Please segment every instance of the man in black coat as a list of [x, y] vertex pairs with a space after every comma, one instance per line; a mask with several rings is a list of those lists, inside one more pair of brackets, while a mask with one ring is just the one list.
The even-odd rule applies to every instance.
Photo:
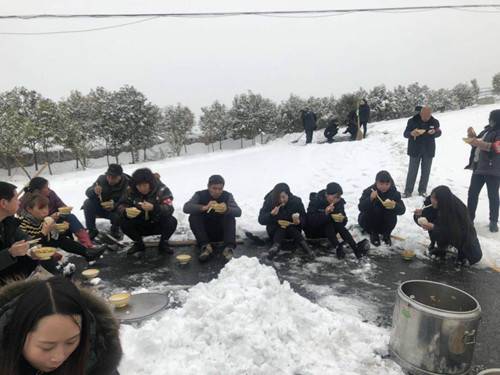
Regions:
[[[177, 220], [172, 215], [174, 211], [173, 202], [173, 196], [169, 188], [162, 183], [157, 175], [153, 174], [151, 170], [147, 168], [143, 168], [135, 171], [132, 176], [128, 193], [125, 199], [118, 203], [118, 211], [122, 216], [120, 221], [122, 230], [128, 237], [134, 241], [134, 245], [128, 250], [127, 254], [139, 256], [143, 255], [145, 251], [145, 246], [142, 237], [153, 235], [161, 235], [158, 247], [158, 251], [169, 254], [173, 254], [173, 250], [168, 245], [168, 240], [176, 230], [177, 224]], [[135, 213], [130, 212], [132, 207], [137, 209]]]
[[397, 216], [403, 215], [406, 209], [404, 204], [391, 176], [387, 171], [380, 171], [376, 176], [376, 182], [372, 185], [363, 191], [358, 207], [360, 212], [358, 219], [358, 223], [364, 230], [370, 234], [370, 242], [375, 246], [380, 246], [380, 235], [382, 235], [382, 239], [388, 246], [392, 245], [391, 234], [397, 223]]
[[328, 124], [324, 131], [324, 135], [327, 140], [328, 143], [333, 143], [334, 141], [334, 139], [333, 139], [338, 132], [338, 128], [337, 119], [331, 119]]
[[344, 134], [349, 133], [351, 134], [351, 140], [356, 140], [358, 129], [358, 120], [357, 111], [355, 110], [351, 110], [348, 114], [346, 130], [342, 133]]
[[326, 188], [316, 193], [314, 192], [310, 194], [310, 200], [307, 211], [307, 217], [305, 231], [308, 238], [327, 238], [336, 251], [337, 258], [341, 259], [345, 257], [345, 253], [343, 248], [343, 244], [338, 242], [337, 237], [337, 233], [352, 248], [357, 258], [361, 258], [369, 249], [369, 244], [366, 239], [357, 244], [347, 229], [346, 226], [348, 219], [344, 209], [346, 201], [341, 197], [343, 193], [342, 187], [337, 183], [331, 181]]
[[473, 170], [468, 195], [468, 202], [467, 204], [471, 220], [475, 220], [475, 214], [481, 189], [486, 184], [488, 193], [489, 203], [489, 228], [491, 232], [498, 232], [499, 202], [500, 168], [500, 110], [495, 110], [490, 113], [489, 120], [489, 125], [477, 136], [472, 128], [468, 128], [468, 137], [472, 139], [471, 143], [472, 148], [470, 154], [469, 165], [465, 168]]
[[[121, 239], [122, 235], [120, 232], [120, 213], [117, 211], [118, 203], [126, 197], [129, 184], [129, 177], [123, 173], [122, 167], [117, 164], [110, 164], [105, 174], [100, 176], [95, 183], [86, 190], [86, 196], [89, 198], [83, 203], [83, 208], [85, 216], [86, 226], [89, 232], [90, 238], [93, 239], [99, 234], [96, 228], [96, 217], [104, 218], [111, 221], [111, 229], [110, 234], [117, 239]], [[107, 206], [101, 204], [104, 202], [112, 202]]]
[[224, 190], [225, 181], [221, 175], [213, 175], [209, 178], [207, 189], [196, 192], [190, 200], [186, 202], [183, 208], [184, 213], [189, 214], [189, 219], [190, 227], [194, 235], [201, 250], [199, 257], [200, 262], [206, 262], [211, 256], [214, 250], [210, 242], [224, 242], [223, 256], [228, 260], [232, 259], [236, 243], [236, 217], [240, 217], [242, 212], [231, 193]]
[[317, 126], [316, 125], [317, 117], [315, 113], [313, 112], [308, 108], [305, 108], [307, 109], [301, 111], [301, 118], [306, 135], [306, 144], [308, 144], [312, 142], [313, 133]]
[[408, 145], [407, 152], [410, 158], [409, 167], [404, 195], [404, 198], [411, 197], [414, 187], [420, 165], [421, 165], [421, 174], [418, 191], [421, 196], [426, 196], [427, 187], [428, 183], [433, 159], [435, 155], [435, 138], [440, 137], [441, 133], [439, 121], [433, 117], [430, 107], [423, 107], [419, 115], [414, 116], [408, 120], [407, 126], [404, 132], [404, 137], [408, 139]]
[[359, 110], [359, 118], [360, 124], [363, 128], [363, 137], [366, 138], [367, 132], [367, 123], [369, 122], [370, 118], [370, 108], [365, 98], [360, 101]]

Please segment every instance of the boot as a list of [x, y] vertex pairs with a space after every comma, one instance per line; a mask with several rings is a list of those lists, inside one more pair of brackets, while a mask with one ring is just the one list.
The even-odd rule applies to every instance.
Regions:
[[306, 254], [308, 258], [313, 259], [314, 259], [314, 254], [312, 250], [309, 246], [305, 240], [303, 240], [299, 242], [299, 246]]
[[279, 250], [279, 245], [275, 243], [271, 247], [268, 251], [267, 259], [271, 260], [278, 254]]
[[489, 227], [490, 232], [495, 233], [499, 231], [498, 226], [499, 225], [495, 222], [490, 222]]
[[201, 250], [201, 252], [199, 256], [199, 261], [202, 262], [206, 262], [212, 254], [213, 253], [213, 249], [211, 245], [212, 244], [208, 244], [204, 246], [203, 246]]
[[141, 241], [137, 241], [133, 243], [135, 244], [127, 250], [127, 255], [131, 255], [140, 254], [145, 252], [145, 246], [144, 244], [141, 239]]
[[121, 241], [123, 238], [123, 234], [118, 225], [112, 225], [109, 234], [118, 241]]
[[230, 246], [226, 246], [224, 249], [222, 254], [227, 261], [231, 260], [232, 259], [234, 255], [234, 251], [232, 247]]
[[89, 262], [95, 261], [97, 260], [102, 256], [106, 249], [106, 245], [105, 245], [97, 247], [89, 248], [84, 256], [88, 263]]
[[381, 243], [380, 244], [380, 239], [378, 234], [376, 233], [371, 233], [370, 236], [370, 240], [371, 244], [375, 246], [375, 247], [379, 247]]
[[170, 255], [174, 254], [174, 250], [169, 246], [168, 241], [164, 241], [163, 239], [160, 239], [158, 246], [158, 250], [161, 254], [162, 253]]
[[336, 255], [338, 259], [344, 259], [346, 255], [343, 248], [343, 244], [341, 243], [339, 243], [336, 249]]
[[370, 244], [368, 240], [366, 239], [364, 239], [356, 244], [354, 251], [355, 256], [359, 259], [361, 258], [367, 254], [370, 248]]
[[89, 233], [84, 229], [83, 228], [79, 230], [75, 233], [75, 234], [79, 242], [85, 247], [89, 249], [94, 247], [94, 245], [91, 240]]
[[435, 248], [429, 251], [429, 256], [432, 258], [443, 260], [445, 259], [446, 255], [446, 248], [443, 248], [438, 246], [437, 250], [436, 248]]
[[392, 246], [392, 242], [391, 235], [389, 234], [384, 234], [382, 238], [383, 242], [388, 246]]

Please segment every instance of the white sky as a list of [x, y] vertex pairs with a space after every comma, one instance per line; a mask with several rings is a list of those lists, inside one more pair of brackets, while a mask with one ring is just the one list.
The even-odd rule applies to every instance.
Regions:
[[[208, 105], [216, 99], [229, 104], [234, 95], [250, 89], [278, 101], [287, 98], [291, 92], [304, 96], [338, 95], [362, 86], [368, 88], [384, 82], [388, 87], [417, 81], [435, 88], [450, 87], [459, 82], [477, 78], [481, 87], [491, 86], [491, 77], [500, 70], [498, 40], [500, 33], [500, 13], [487, 13], [442, 10], [407, 14], [352, 14], [333, 17], [308, 19], [264, 17], [240, 17], [197, 19], [179, 19], [165, 18], [117, 29], [68, 35], [32, 36], [0, 36], [0, 90], [6, 90], [18, 85], [24, 85], [54, 99], [67, 96], [72, 88], [85, 92], [97, 86], [113, 89], [129, 83], [142, 91], [156, 104], [162, 106], [179, 102], [188, 105], [198, 114], [200, 106]], [[500, 3], [500, 0], [425, 1], [395, 0], [332, 1], [260, 0], [249, 1], [231, 0], [217, 1], [71, 0], [19, 0], [14, 2], [2, 1], [0, 14], [137, 12], [172, 11], [314, 9], [438, 4]], [[0, 20], [0, 31], [47, 31], [98, 27], [133, 21], [129, 19], [86, 20]]]

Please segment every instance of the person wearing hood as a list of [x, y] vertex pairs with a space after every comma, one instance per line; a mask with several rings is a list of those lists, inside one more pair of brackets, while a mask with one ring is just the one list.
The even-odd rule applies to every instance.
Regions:
[[86, 226], [89, 232], [90, 238], [93, 240], [99, 233], [96, 227], [96, 218], [98, 217], [110, 220], [111, 224], [110, 235], [116, 239], [121, 240], [123, 236], [120, 230], [120, 213], [118, 210], [118, 203], [126, 197], [129, 184], [129, 176], [124, 173], [122, 167], [117, 164], [110, 164], [105, 174], [98, 177], [94, 184], [86, 190], [86, 195], [88, 199], [84, 202], [83, 207], [85, 218]]
[[352, 236], [346, 227], [348, 219], [345, 210], [345, 201], [342, 197], [343, 191], [341, 186], [337, 183], [331, 182], [322, 191], [310, 193], [310, 200], [307, 211], [307, 217], [305, 231], [308, 238], [328, 238], [329, 242], [336, 250], [337, 258], [341, 259], [345, 258], [345, 253], [343, 247], [343, 243], [339, 243], [337, 239], [337, 233], [350, 246], [358, 259], [364, 256], [370, 248], [369, 241], [365, 239], [358, 243], [355, 242]]
[[480, 192], [486, 183], [489, 201], [489, 228], [491, 232], [498, 232], [499, 204], [500, 168], [500, 109], [491, 112], [489, 116], [489, 125], [481, 132], [477, 136], [473, 128], [468, 128], [468, 136], [471, 140], [470, 144], [472, 147], [470, 155], [469, 164], [466, 168], [472, 170], [473, 172], [468, 193], [468, 200], [467, 204], [471, 220], [474, 221]]
[[358, 207], [360, 212], [358, 218], [358, 222], [362, 229], [370, 235], [370, 242], [375, 246], [380, 246], [380, 235], [384, 243], [390, 246], [392, 245], [391, 234], [397, 223], [397, 216], [403, 215], [406, 210], [405, 206], [390, 174], [386, 171], [379, 171], [376, 176], [375, 183], [364, 190], [360, 199]]
[[304, 206], [301, 199], [291, 193], [289, 186], [285, 183], [279, 183], [265, 196], [263, 205], [259, 213], [258, 221], [261, 225], [265, 225], [267, 233], [272, 241], [272, 245], [268, 252], [268, 259], [274, 258], [279, 251], [284, 240], [289, 239], [294, 240], [311, 259], [314, 255], [302, 234], [302, 230], [306, 221], [306, 214]]
[[122, 352], [119, 335], [119, 324], [113, 316], [106, 302], [95, 296], [89, 291], [79, 289], [68, 280], [62, 277], [55, 277], [45, 280], [17, 281], [9, 284], [0, 289], [0, 366], [2, 375], [115, 375], [122, 356]]
[[363, 98], [360, 102], [358, 109], [359, 113], [359, 117], [360, 125], [363, 129], [363, 138], [366, 138], [367, 134], [367, 125], [370, 120], [370, 106], [369, 106], [367, 101]]
[[[174, 210], [173, 203], [173, 196], [169, 188], [162, 183], [158, 175], [153, 174], [151, 170], [147, 168], [136, 169], [131, 178], [129, 190], [125, 199], [118, 204], [118, 210], [122, 213], [121, 224], [121, 228], [126, 235], [134, 242], [133, 246], [127, 251], [127, 255], [134, 255], [140, 258], [145, 252], [145, 245], [142, 238], [145, 236], [156, 235], [161, 235], [158, 246], [158, 250], [163, 253], [173, 254], [173, 250], [168, 246], [168, 241], [177, 228], [177, 221], [173, 215]], [[129, 210], [133, 207], [136, 210]]]
[[421, 175], [418, 190], [418, 194], [425, 197], [429, 180], [432, 163], [435, 153], [436, 147], [435, 138], [441, 137], [441, 131], [439, 121], [432, 116], [432, 111], [430, 107], [424, 106], [418, 114], [409, 119], [403, 136], [408, 139], [408, 143], [407, 152], [410, 158], [409, 166], [404, 194], [405, 199], [412, 196], [412, 195], [418, 172], [421, 164]]
[[58, 273], [57, 263], [54, 259], [43, 261], [38, 260], [35, 255], [30, 255], [29, 248], [29, 236], [21, 230], [19, 220], [14, 217], [19, 208], [19, 201], [17, 196], [16, 186], [9, 183], [0, 181], [0, 286], [9, 280], [29, 277], [39, 264], [52, 273]]
[[462, 264], [468, 263], [471, 265], [479, 262], [482, 257], [482, 253], [481, 249], [474, 226], [470, 218], [467, 208], [459, 198], [455, 196], [447, 186], [438, 186], [432, 192], [430, 198], [430, 203], [435, 212], [435, 216], [432, 220], [428, 220], [419, 224], [423, 229], [429, 231], [432, 240], [437, 243], [437, 250], [432, 250], [429, 254], [444, 257], [449, 246], [452, 246], [458, 250], [457, 263]]
[[48, 215], [52, 217], [57, 223], [67, 222], [69, 225], [69, 231], [76, 236], [81, 244], [87, 248], [91, 249], [95, 247], [90, 238], [89, 234], [80, 221], [73, 213], [65, 214], [64, 217], [59, 214], [58, 209], [67, 206], [56, 193], [54, 190], [50, 189], [48, 180], [42, 177], [35, 177], [30, 180], [29, 184], [25, 190], [26, 194], [20, 199], [20, 208], [17, 213], [21, 217], [25, 216], [26, 210], [26, 200], [30, 194], [40, 194], [48, 199]]
[[235, 200], [232, 194], [224, 189], [225, 181], [223, 177], [219, 175], [211, 175], [208, 180], [207, 189], [196, 192], [190, 200], [186, 202], [183, 208], [184, 213], [189, 214], [189, 219], [190, 227], [195, 237], [200, 250], [199, 260], [204, 263], [213, 255], [214, 249], [211, 243], [223, 241], [224, 247], [222, 254], [227, 261], [233, 257], [236, 246], [236, 218], [241, 216], [242, 212]]

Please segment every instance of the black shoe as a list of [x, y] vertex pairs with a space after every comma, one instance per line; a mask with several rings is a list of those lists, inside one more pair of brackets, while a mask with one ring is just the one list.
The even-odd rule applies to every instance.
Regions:
[[384, 234], [382, 238], [383, 242], [387, 245], [390, 246], [392, 246], [392, 242], [391, 235], [389, 234]]
[[412, 193], [406, 192], [403, 194], [403, 198], [410, 198], [412, 195]]
[[89, 229], [88, 232], [89, 236], [92, 241], [99, 235], [99, 231], [96, 229]]
[[433, 241], [431, 241], [430, 245], [428, 247], [428, 251], [430, 252], [434, 250], [435, 248], [435, 242]]
[[336, 251], [336, 255], [338, 259], [344, 259], [346, 255], [343, 248], [343, 244], [341, 243], [337, 245]]
[[441, 248], [437, 247], [439, 248], [433, 248], [433, 249], [429, 251], [429, 257], [436, 259], [444, 260], [446, 256], [446, 248]]
[[303, 240], [299, 242], [299, 246], [306, 254], [308, 258], [313, 259], [314, 259], [314, 254], [312, 250], [309, 246], [305, 240]]
[[381, 243], [380, 242], [380, 238], [378, 234], [376, 233], [371, 233], [370, 236], [370, 241], [373, 246], [378, 247], [379, 247]]
[[174, 250], [169, 246], [168, 241], [163, 241], [161, 239], [158, 245], [158, 251], [161, 253], [170, 255], [174, 254]]
[[269, 250], [268, 249], [268, 253], [267, 257], [270, 261], [272, 259], [278, 254], [279, 250], [279, 245], [277, 244], [273, 244]]
[[354, 251], [355, 256], [359, 259], [361, 258], [367, 254], [370, 248], [370, 244], [368, 240], [366, 239], [364, 239], [356, 244]]
[[498, 226], [499, 225], [495, 222], [490, 222], [489, 227], [490, 232], [495, 233], [499, 231]]
[[211, 245], [212, 244], [208, 244], [204, 246], [203, 246], [201, 250], [201, 252], [199, 256], [199, 260], [200, 262], [204, 262], [207, 261], [212, 254], [213, 253], [213, 249]]
[[127, 250], [127, 255], [131, 255], [140, 254], [145, 252], [145, 246], [143, 242], [142, 241], [140, 242], [135, 242], [134, 245]]
[[427, 197], [427, 193], [425, 192], [419, 192], [419, 196], [426, 198]]
[[226, 246], [223, 251], [222, 254], [227, 261], [229, 261], [233, 258], [234, 254], [234, 251], [232, 247], [230, 246]]
[[120, 241], [122, 240], [124, 236], [122, 232], [118, 226], [112, 226], [109, 233], [110, 235], [111, 236], [118, 241]]
[[102, 245], [102, 246], [95, 247], [87, 249], [85, 256], [84, 256], [88, 263], [89, 262], [94, 261], [99, 259], [103, 254], [105, 251], [107, 247], [106, 245]]

